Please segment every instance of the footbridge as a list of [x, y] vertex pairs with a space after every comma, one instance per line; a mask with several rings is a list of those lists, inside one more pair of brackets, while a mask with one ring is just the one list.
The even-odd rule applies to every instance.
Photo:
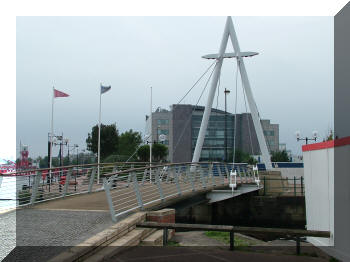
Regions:
[[101, 164], [100, 171], [100, 176], [98, 180], [96, 164], [24, 171], [20, 171], [1, 177], [0, 191], [2, 198], [2, 203], [10, 202], [15, 207], [31, 207], [39, 209], [109, 210], [113, 222], [135, 211], [165, 206], [200, 193], [207, 193], [208, 202], [220, 201], [244, 193], [259, 190], [259, 173], [243, 164], [235, 164], [236, 176], [229, 175], [233, 164], [215, 162], [151, 164], [136, 162], [134, 163], [111, 163]]

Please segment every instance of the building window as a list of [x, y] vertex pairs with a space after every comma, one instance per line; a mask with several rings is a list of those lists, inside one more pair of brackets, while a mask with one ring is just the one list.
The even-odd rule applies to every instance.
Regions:
[[274, 131], [272, 130], [265, 130], [264, 133], [265, 136], [274, 136]]
[[167, 119], [158, 119], [157, 122], [158, 125], [168, 125], [169, 124], [169, 120]]
[[168, 135], [169, 134], [169, 130], [167, 129], [158, 129], [158, 135], [164, 134], [162, 135]]

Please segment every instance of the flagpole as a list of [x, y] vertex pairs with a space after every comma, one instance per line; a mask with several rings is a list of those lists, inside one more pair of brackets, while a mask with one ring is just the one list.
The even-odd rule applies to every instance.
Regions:
[[150, 163], [150, 182], [152, 182], [152, 174], [151, 170], [152, 162], [152, 147], [153, 139], [152, 132], [153, 134], [152, 112], [152, 87], [150, 87], [151, 91], [150, 104], [150, 158], [149, 156], [150, 160], [149, 159]]
[[52, 153], [53, 137], [53, 123], [54, 107], [54, 87], [53, 85], [52, 94], [52, 103], [51, 126], [50, 144], [50, 153], [49, 166], [50, 170], [49, 174], [50, 184], [51, 184], [52, 175], [51, 171], [52, 165]]
[[101, 91], [102, 85], [101, 83], [100, 91], [100, 95], [99, 112], [99, 120], [98, 137], [98, 169], [97, 184], [99, 184], [100, 176], [100, 139], [101, 123], [101, 97], [102, 93]]

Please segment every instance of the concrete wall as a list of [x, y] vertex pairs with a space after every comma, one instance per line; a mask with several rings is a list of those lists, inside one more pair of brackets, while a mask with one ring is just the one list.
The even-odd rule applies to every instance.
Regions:
[[246, 194], [223, 201], [217, 202], [212, 204], [200, 203], [196, 205], [181, 205], [181, 204], [171, 207], [176, 209], [176, 222], [187, 223], [197, 223], [226, 225], [247, 226], [274, 227], [299, 228], [304, 229], [306, 223], [305, 214], [305, 204], [304, 197], [295, 197], [257, 196], [255, 191], [255, 193]]

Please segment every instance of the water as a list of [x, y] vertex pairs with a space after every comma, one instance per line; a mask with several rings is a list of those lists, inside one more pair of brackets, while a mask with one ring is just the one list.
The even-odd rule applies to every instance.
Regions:
[[0, 176], [0, 212], [5, 210], [7, 209], [14, 208], [18, 205], [18, 201], [16, 199], [16, 192], [22, 190], [24, 185], [25, 186], [29, 186], [30, 182], [30, 178], [32, 181], [33, 179], [28, 177], [22, 176]]

